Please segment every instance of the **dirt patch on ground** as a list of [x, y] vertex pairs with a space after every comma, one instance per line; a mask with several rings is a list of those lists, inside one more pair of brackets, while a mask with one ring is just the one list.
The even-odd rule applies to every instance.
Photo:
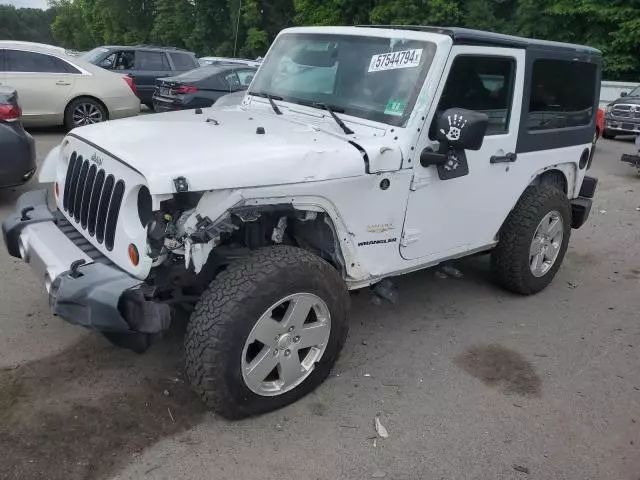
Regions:
[[0, 370], [0, 449], [1, 455], [0, 480], [89, 480], [105, 478], [161, 438], [187, 429], [197, 423], [204, 413], [204, 407], [187, 385], [182, 373], [182, 354], [179, 341], [167, 340], [154, 347], [144, 356], [113, 347], [97, 335], [88, 335], [78, 344], [55, 356], [10, 369]]
[[469, 348], [455, 359], [455, 363], [466, 372], [491, 387], [496, 388], [506, 394], [516, 394], [524, 396], [537, 397], [541, 396], [541, 381], [530, 362], [517, 352], [498, 345], [482, 345]]

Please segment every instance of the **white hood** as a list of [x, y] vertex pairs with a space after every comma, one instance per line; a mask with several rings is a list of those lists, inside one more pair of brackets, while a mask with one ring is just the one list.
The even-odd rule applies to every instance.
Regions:
[[[74, 130], [71, 134], [88, 142], [136, 170], [145, 177], [152, 194], [175, 193], [174, 178], [185, 177], [191, 191], [260, 186], [325, 180], [363, 175], [366, 167], [363, 155], [347, 138], [291, 119], [287, 115], [277, 116], [271, 112], [249, 111], [237, 108], [233, 109], [204, 109], [202, 114], [196, 114], [194, 110], [143, 116], [88, 126]], [[393, 165], [393, 169], [400, 168], [401, 156], [397, 150], [393, 155], [386, 155]], [[378, 140], [374, 149], [381, 151]]]

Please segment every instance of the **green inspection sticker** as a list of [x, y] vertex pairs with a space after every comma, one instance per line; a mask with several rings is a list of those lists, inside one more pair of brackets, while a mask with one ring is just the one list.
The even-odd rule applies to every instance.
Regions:
[[398, 116], [402, 116], [406, 107], [406, 102], [402, 101], [394, 100], [389, 100], [383, 113], [387, 115]]

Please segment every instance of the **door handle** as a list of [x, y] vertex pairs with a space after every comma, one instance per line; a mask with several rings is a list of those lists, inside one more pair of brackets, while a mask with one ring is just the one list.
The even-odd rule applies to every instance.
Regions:
[[61, 86], [67, 86], [71, 85], [71, 83], [66, 81], [58, 81], [57, 80], [56, 85]]
[[507, 153], [506, 155], [498, 156], [494, 155], [490, 157], [490, 162], [491, 164], [502, 163], [512, 163], [516, 161], [517, 159], [517, 154], [513, 153]]

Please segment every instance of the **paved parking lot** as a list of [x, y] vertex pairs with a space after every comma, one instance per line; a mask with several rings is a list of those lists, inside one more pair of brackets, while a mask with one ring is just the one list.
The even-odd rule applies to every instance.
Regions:
[[[631, 140], [601, 141], [592, 171], [601, 179], [593, 215], [586, 227], [574, 233], [564, 266], [550, 288], [533, 298], [519, 298], [492, 286], [485, 257], [459, 263], [464, 279], [439, 278], [430, 270], [398, 279], [399, 303], [375, 306], [366, 292], [354, 296], [351, 334], [333, 376], [316, 392], [287, 409], [244, 422], [227, 422], [205, 412], [183, 381], [179, 330], [143, 356], [111, 347], [97, 335], [69, 325], [49, 315], [47, 298], [26, 267], [0, 250], [0, 305], [0, 479], [273, 479], [523, 479], [638, 480], [640, 476], [640, 215], [640, 176], [618, 160], [621, 153], [633, 151]], [[63, 137], [59, 131], [36, 131], [39, 160]], [[0, 192], [0, 217], [4, 216], [21, 191], [38, 187], [34, 180], [26, 187]], [[377, 414], [389, 431], [389, 439], [376, 438], [373, 422]]]

